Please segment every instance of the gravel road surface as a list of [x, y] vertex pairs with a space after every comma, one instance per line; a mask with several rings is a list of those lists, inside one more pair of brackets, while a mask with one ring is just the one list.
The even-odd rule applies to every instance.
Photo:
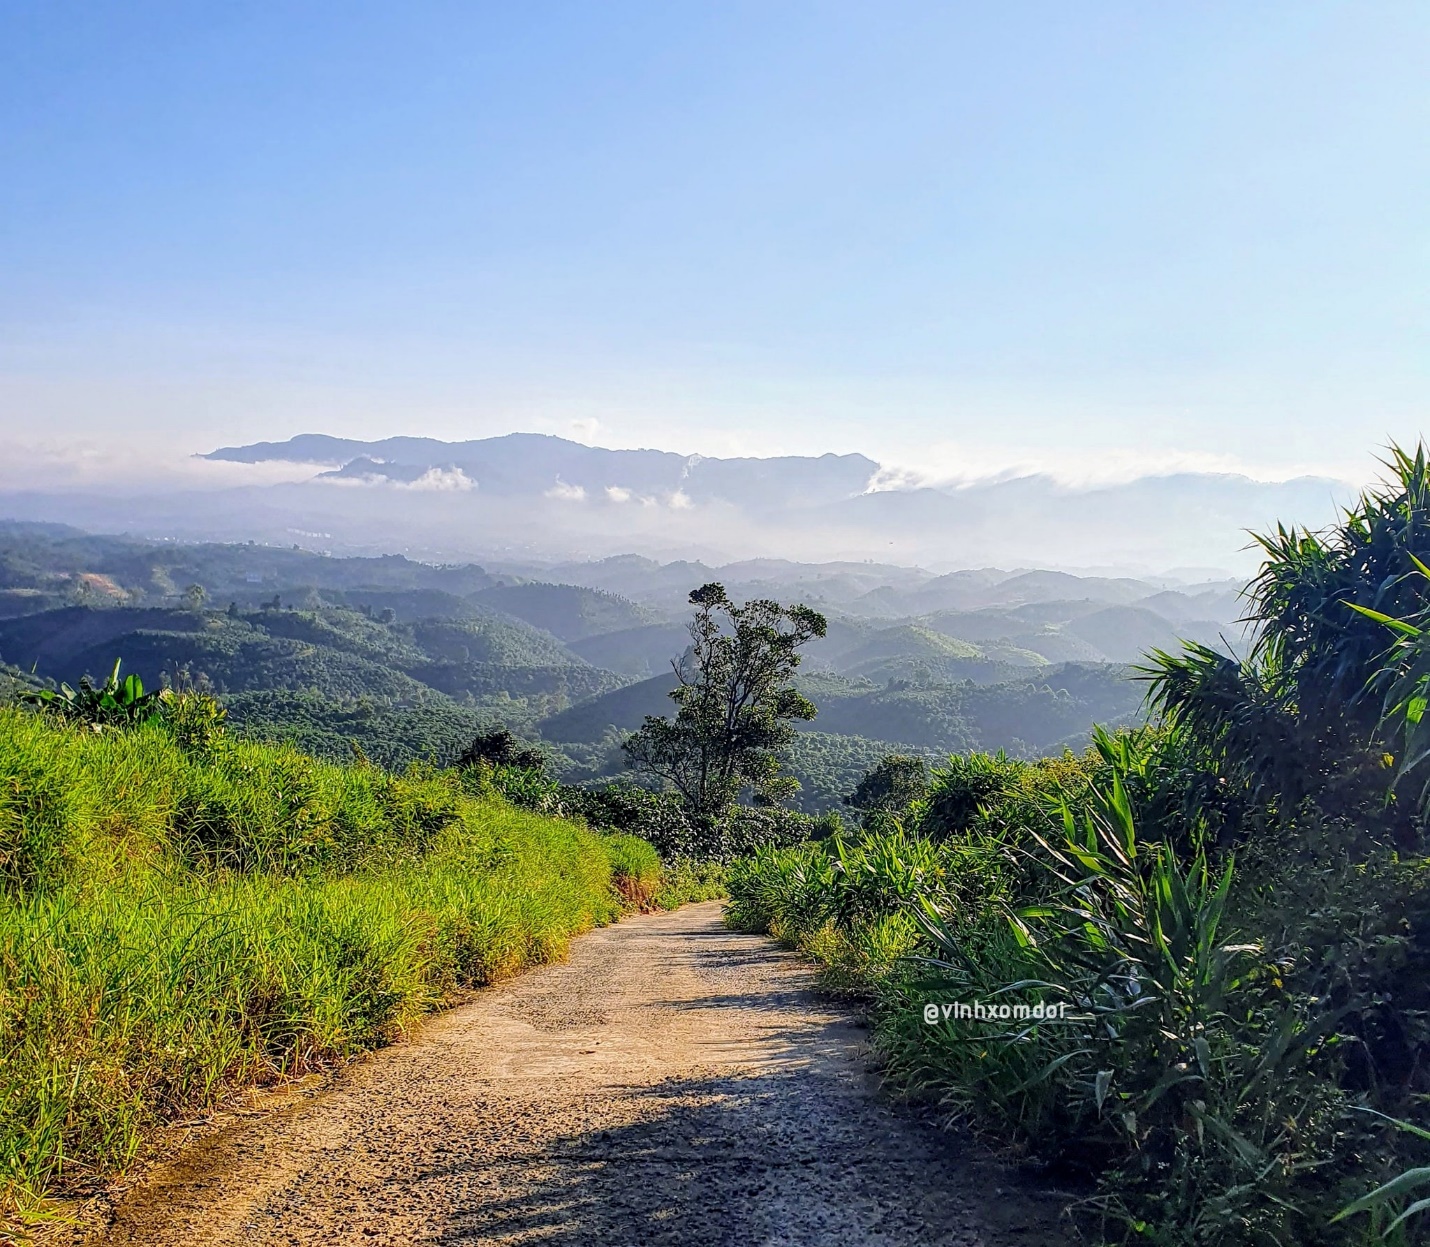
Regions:
[[414, 1038], [350, 1065], [327, 1089], [278, 1109], [234, 1121], [155, 1168], [117, 1203], [110, 1229], [88, 1242], [127, 1247], [309, 1247], [357, 1244], [540, 1244], [558, 1247], [834, 1244], [856, 1247], [1038, 1247], [1069, 1242], [1059, 1224], [1057, 1197], [1037, 1191], [914, 1111], [883, 1101], [868, 1070], [867, 1037], [849, 1013], [812, 991], [809, 969], [765, 939], [725, 931], [717, 902], [629, 920], [576, 940], [568, 962], [538, 969], [431, 1020]]

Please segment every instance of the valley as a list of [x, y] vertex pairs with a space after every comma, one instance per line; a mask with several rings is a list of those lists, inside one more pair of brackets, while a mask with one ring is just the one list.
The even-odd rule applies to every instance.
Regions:
[[151, 686], [166, 682], [212, 690], [223, 698], [233, 725], [259, 738], [290, 741], [323, 758], [346, 759], [355, 748], [382, 766], [399, 767], [424, 758], [447, 763], [477, 732], [504, 726], [546, 749], [553, 774], [571, 782], [594, 782], [622, 774], [621, 737], [670, 707], [671, 664], [688, 646], [686, 596], [699, 583], [719, 579], [734, 597], [802, 601], [828, 615], [828, 634], [810, 645], [798, 684], [820, 711], [800, 732], [787, 768], [801, 783], [796, 807], [814, 814], [833, 809], [880, 756], [901, 752], [937, 760], [953, 752], [1004, 750], [1019, 758], [1082, 748], [1093, 722], [1114, 726], [1139, 720], [1143, 693], [1129, 667], [1150, 649], [1235, 637], [1238, 585], [1223, 582], [1183, 585], [1042, 571], [979, 570], [942, 574], [891, 565], [756, 560], [719, 566], [624, 556], [589, 562], [488, 569], [474, 564], [430, 565], [401, 556], [345, 557], [252, 543], [191, 545], [86, 534], [64, 526], [10, 522], [0, 525], [0, 654], [13, 684], [104, 677], [117, 659]]

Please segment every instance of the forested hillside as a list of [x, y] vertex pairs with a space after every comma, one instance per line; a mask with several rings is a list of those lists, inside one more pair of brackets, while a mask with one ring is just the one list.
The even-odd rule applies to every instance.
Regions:
[[0, 659], [30, 680], [69, 682], [106, 675], [116, 658], [151, 685], [165, 682], [211, 689], [225, 699], [235, 728], [337, 759], [357, 748], [374, 761], [394, 767], [424, 756], [449, 761], [477, 732], [504, 725], [546, 748], [556, 773], [577, 781], [621, 773], [620, 735], [669, 710], [670, 664], [688, 645], [686, 596], [695, 585], [723, 576], [733, 597], [805, 601], [828, 616], [827, 634], [811, 642], [799, 683], [819, 712], [803, 729], [789, 769], [803, 785], [795, 804], [810, 812], [833, 808], [870, 764], [892, 749], [936, 759], [951, 751], [993, 748], [1028, 757], [1082, 743], [1092, 723], [1129, 723], [1140, 715], [1141, 692], [1125, 666], [1152, 646], [1235, 636], [1236, 593], [1226, 585], [1175, 586], [1149, 581], [986, 569], [942, 575], [873, 563], [804, 564], [762, 559], [718, 568], [692, 562], [661, 564], [634, 556], [552, 566], [433, 566], [403, 557], [340, 558], [305, 549], [249, 544], [188, 545], [88, 534], [63, 526], [0, 522]]

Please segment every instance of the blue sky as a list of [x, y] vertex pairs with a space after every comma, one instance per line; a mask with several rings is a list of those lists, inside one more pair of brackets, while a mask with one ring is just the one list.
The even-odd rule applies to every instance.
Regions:
[[1240, 467], [1271, 478], [1305, 470], [1365, 477], [1379, 443], [1418, 436], [1430, 391], [1430, 8], [1412, 3], [679, 3], [93, 3], [11, 0], [0, 8], [0, 440], [13, 464], [43, 448], [189, 450], [310, 431], [467, 437], [534, 428], [607, 444], [726, 454], [858, 450], [935, 475], [969, 475], [1025, 464], [1090, 478], [1183, 466]]

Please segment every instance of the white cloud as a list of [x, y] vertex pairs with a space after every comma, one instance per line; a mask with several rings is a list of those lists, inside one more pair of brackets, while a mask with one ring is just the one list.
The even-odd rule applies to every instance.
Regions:
[[883, 462], [866, 489], [868, 493], [924, 487], [955, 488], [1034, 475], [1046, 476], [1069, 488], [1090, 489], [1132, 482], [1137, 479], [1185, 473], [1241, 475], [1260, 482], [1276, 483], [1302, 476], [1325, 476], [1340, 480], [1344, 474], [1313, 463], [1282, 464], [1274, 468], [1250, 463], [1234, 455], [1207, 451], [1159, 450], [1136, 448], [1092, 448], [1075, 452], [1061, 448], [1042, 451], [1020, 447], [981, 445], [943, 441], [921, 448], [917, 464], [898, 461], [897, 455]]
[[584, 487], [577, 485], [569, 485], [559, 479], [554, 486], [545, 491], [545, 497], [559, 500], [573, 502], [580, 502], [585, 500], [586, 494]]
[[889, 465], [880, 467], [870, 479], [864, 492], [872, 493], [904, 490], [918, 488], [931, 483], [926, 473], [912, 468]]
[[281, 484], [311, 480], [330, 465], [311, 463], [269, 462], [254, 464], [207, 460], [182, 450], [161, 448], [151, 443], [131, 445], [90, 440], [26, 441], [0, 439], [0, 489], [17, 490], [82, 489], [104, 493], [131, 494], [157, 489], [220, 488]]
[[670, 495], [668, 502], [671, 509], [678, 510], [689, 509], [693, 507], [693, 500], [682, 490], [678, 490]]
[[423, 491], [464, 491], [476, 489], [476, 483], [459, 468], [434, 468], [429, 469], [421, 476], [411, 482], [400, 484], [400, 488]]
[[[615, 485], [605, 487], [604, 492], [608, 500], [616, 504], [623, 504], [634, 502], [647, 509], [659, 507], [661, 503], [657, 497], [637, 494], [629, 488]], [[677, 509], [690, 507], [690, 499], [678, 491], [668, 499], [670, 506]], [[675, 501], [678, 497], [682, 501]]]

